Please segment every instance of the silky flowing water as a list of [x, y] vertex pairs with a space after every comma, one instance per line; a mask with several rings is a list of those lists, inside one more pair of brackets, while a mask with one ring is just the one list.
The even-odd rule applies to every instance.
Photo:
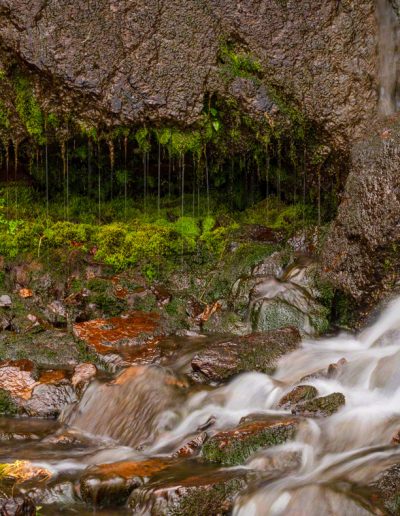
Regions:
[[[334, 378], [309, 377], [305, 383], [316, 387], [321, 397], [338, 391], [345, 395], [346, 403], [334, 416], [318, 419], [305, 418], [294, 441], [258, 452], [247, 461], [245, 468], [257, 471], [257, 479], [235, 501], [234, 514], [238, 516], [269, 515], [380, 514], [371, 501], [368, 489], [360, 487], [368, 485], [380, 471], [400, 460], [400, 448], [391, 442], [400, 429], [400, 298], [391, 302], [368, 328], [358, 334], [346, 333], [317, 340], [305, 340], [300, 349], [282, 358], [273, 376], [257, 373], [246, 373], [236, 377], [227, 385], [190, 387], [185, 377], [195, 350], [210, 344], [209, 338], [179, 339], [179, 349], [162, 366], [144, 365], [127, 368], [112, 380], [93, 382], [78, 405], [68, 408], [58, 422], [1, 419], [0, 429], [17, 432], [20, 425], [37, 435], [35, 439], [2, 445], [0, 462], [8, 462], [23, 459], [50, 470], [54, 474], [50, 486], [38, 485], [29, 488], [39, 491], [47, 490], [47, 502], [42, 510], [43, 514], [57, 514], [62, 506], [62, 514], [86, 514], [89, 509], [76, 506], [72, 487], [86, 466], [169, 455], [189, 440], [201, 428], [207, 428], [209, 422], [214, 421], [209, 433], [232, 427], [249, 414], [284, 414], [288, 412], [277, 409], [277, 401], [304, 377], [339, 361], [343, 364]], [[296, 457], [297, 467], [289, 473], [271, 477], [271, 460], [286, 455]], [[79, 444], [60, 447], [55, 444], [54, 437], [65, 432], [80, 437]], [[201, 467], [201, 457], [196, 462], [187, 458], [188, 475], [195, 473], [192, 468]], [[123, 514], [126, 509], [118, 509], [117, 514]], [[102, 514], [114, 514], [108, 510]]]

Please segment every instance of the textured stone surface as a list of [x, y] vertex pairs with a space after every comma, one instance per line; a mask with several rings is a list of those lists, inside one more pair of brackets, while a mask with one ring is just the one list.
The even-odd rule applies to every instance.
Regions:
[[400, 211], [400, 119], [395, 117], [380, 124], [370, 138], [353, 148], [351, 171], [347, 181], [346, 189], [337, 218], [328, 236], [323, 253], [323, 260], [327, 277], [338, 287], [360, 300], [373, 299], [385, 285], [389, 286], [398, 279], [399, 259], [397, 247], [400, 241], [399, 215]]
[[366, 122], [375, 112], [377, 100], [376, 87], [377, 65], [376, 59], [377, 27], [373, 0], [326, 0], [283, 1], [273, 0], [246, 0], [242, 2], [227, 0], [162, 0], [151, 2], [140, 0], [58, 0], [0, 0], [1, 61], [6, 62], [12, 56], [45, 79], [37, 86], [46, 101], [76, 111], [87, 118], [126, 123], [145, 120], [190, 123], [196, 120], [203, 108], [204, 95], [209, 92], [230, 92], [239, 99], [245, 108], [267, 111], [272, 106], [262, 87], [253, 91], [242, 77], [227, 86], [221, 78], [218, 56], [221, 37], [228, 39], [253, 56], [261, 63], [267, 83], [279, 86], [300, 105], [308, 117], [322, 126], [340, 143], [359, 135]]
[[248, 470], [237, 469], [221, 471], [206, 474], [194, 474], [178, 480], [156, 481], [134, 491], [130, 497], [129, 504], [135, 514], [151, 514], [155, 516], [189, 515], [194, 516], [231, 514], [234, 500], [240, 490], [244, 489], [247, 484]]
[[272, 373], [276, 367], [278, 359], [286, 353], [293, 351], [299, 346], [301, 341], [299, 332], [293, 328], [285, 328], [279, 330], [242, 337], [235, 337], [229, 340], [216, 343], [209, 348], [197, 354], [192, 361], [192, 368], [195, 373], [200, 373], [201, 377], [209, 381], [219, 382], [224, 381], [236, 374], [246, 371], [260, 371], [268, 373]]
[[293, 414], [300, 414], [304, 416], [317, 417], [324, 417], [329, 416], [338, 411], [345, 403], [345, 396], [341, 393], [332, 393], [332, 394], [322, 397], [317, 398], [299, 403], [296, 406], [292, 411]]
[[209, 439], [203, 448], [203, 455], [206, 460], [226, 465], [242, 464], [247, 458], [259, 449], [266, 448], [280, 444], [294, 437], [296, 432], [299, 421], [292, 417], [269, 417], [257, 419], [256, 417], [243, 420], [238, 426], [230, 430], [220, 432]]

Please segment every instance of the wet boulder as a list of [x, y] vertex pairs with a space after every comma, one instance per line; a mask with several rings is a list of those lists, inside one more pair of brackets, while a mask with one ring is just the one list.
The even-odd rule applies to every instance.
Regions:
[[135, 514], [144, 512], [156, 516], [189, 515], [193, 516], [216, 515], [230, 514], [237, 494], [246, 487], [249, 474], [247, 470], [234, 470], [214, 471], [208, 474], [195, 474], [177, 480], [157, 481], [151, 482], [147, 485], [134, 491], [130, 497], [129, 504]]
[[66, 372], [61, 370], [46, 370], [39, 375], [38, 371], [34, 363], [28, 360], [11, 361], [0, 362], [0, 411], [10, 415], [21, 413], [36, 417], [57, 417], [65, 406], [77, 400], [76, 393]]
[[315, 398], [298, 404], [292, 409], [292, 413], [296, 415], [300, 415], [308, 417], [325, 417], [330, 416], [339, 410], [343, 406], [345, 405], [345, 396], [341, 393], [332, 393], [332, 394], [322, 397]]
[[318, 391], [314, 386], [306, 385], [298, 385], [293, 389], [282, 397], [278, 403], [278, 406], [283, 409], [287, 409], [294, 405], [296, 405], [301, 402], [303, 402], [314, 399], [318, 396]]
[[37, 383], [37, 371], [34, 363], [28, 360], [8, 360], [6, 361], [0, 362], [0, 388], [6, 391], [14, 398], [18, 398], [24, 400], [29, 399], [33, 389]]
[[374, 481], [370, 483], [369, 487], [374, 493], [376, 498], [384, 507], [389, 515], [398, 515], [400, 512], [400, 464], [396, 464], [380, 472]]
[[285, 328], [274, 331], [241, 337], [235, 337], [215, 344], [195, 355], [191, 363], [192, 368], [197, 378], [213, 382], [220, 382], [228, 380], [233, 375], [248, 371], [258, 371], [270, 374], [275, 370], [279, 358], [285, 354], [295, 350], [299, 347], [301, 340], [299, 332], [293, 328]]
[[78, 365], [74, 368], [73, 375], [71, 381], [72, 385], [76, 391], [80, 394], [83, 392], [92, 379], [94, 379], [97, 373], [97, 369], [95, 365], [90, 363], [83, 363]]
[[258, 450], [278, 445], [294, 438], [300, 421], [297, 418], [288, 416], [281, 417], [277, 416], [271, 416], [263, 417], [259, 416], [252, 418], [244, 418], [237, 427], [217, 433], [208, 440], [203, 447], [202, 454], [205, 460], [225, 465], [235, 465], [244, 463], [248, 457]]
[[32, 417], [36, 417], [55, 418], [60, 415], [63, 408], [76, 400], [75, 392], [69, 383], [64, 383], [56, 385], [46, 384], [40, 384], [33, 390], [32, 398], [24, 404], [24, 409], [27, 414]]
[[100, 507], [115, 505], [124, 505], [132, 491], [142, 485], [152, 476], [164, 470], [172, 464], [171, 459], [149, 459], [141, 461], [120, 462], [89, 467], [80, 478], [79, 487], [80, 497], [87, 503]]
[[250, 276], [242, 278], [236, 282], [232, 289], [231, 298], [232, 307], [239, 313], [247, 317], [252, 331], [267, 331], [289, 326], [295, 326], [304, 335], [315, 335], [324, 332], [329, 326], [327, 317], [329, 311], [325, 305], [329, 305], [331, 290], [320, 282], [318, 265], [307, 257], [300, 257], [284, 269], [279, 267], [279, 263], [283, 264], [284, 256], [280, 253], [276, 253], [254, 268]]

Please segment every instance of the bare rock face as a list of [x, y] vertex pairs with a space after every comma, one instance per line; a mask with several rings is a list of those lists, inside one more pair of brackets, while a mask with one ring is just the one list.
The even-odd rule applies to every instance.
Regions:
[[262, 83], [278, 88], [303, 110], [307, 117], [319, 124], [340, 144], [359, 135], [366, 123], [376, 111], [377, 43], [377, 25], [374, 0], [329, 0], [322, 2], [318, 0], [246, 0], [242, 2], [227, 0], [188, 1], [177, 0], [150, 2], [142, 0], [60, 0], [0, 0], [0, 27], [1, 39], [0, 62], [13, 62], [35, 72], [39, 80], [36, 86], [40, 97], [48, 104], [72, 111], [87, 119], [127, 124], [146, 120], [189, 124], [197, 120], [202, 110], [206, 93], [218, 93], [234, 95], [245, 109], [263, 114], [271, 110], [273, 104], [265, 86], [256, 87], [244, 77], [239, 77], [227, 84], [224, 80], [219, 59], [221, 40], [228, 40], [252, 55], [261, 65]]
[[386, 286], [391, 287], [398, 279], [399, 261], [397, 247], [400, 241], [399, 215], [400, 211], [400, 177], [398, 172], [400, 167], [400, 118], [393, 117], [385, 123], [381, 123], [371, 137], [355, 146], [352, 153], [351, 171], [347, 181], [345, 194], [335, 222], [328, 236], [323, 253], [323, 261], [327, 277], [337, 286], [359, 300], [373, 300]]

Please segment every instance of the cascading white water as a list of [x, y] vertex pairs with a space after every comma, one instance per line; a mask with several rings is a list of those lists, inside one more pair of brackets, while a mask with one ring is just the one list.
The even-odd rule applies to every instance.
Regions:
[[399, 90], [400, 68], [400, 59], [399, 55], [400, 39], [400, 21], [390, 1], [388, 0], [377, 0], [377, 14], [379, 25], [379, 79], [380, 83], [379, 100], [379, 110], [382, 115], [387, 116], [399, 110], [400, 106]]
[[305, 383], [315, 386], [321, 395], [342, 391], [346, 398], [346, 405], [339, 412], [328, 418], [310, 421], [299, 433], [294, 443], [289, 443], [276, 449], [276, 454], [295, 449], [301, 458], [301, 467], [297, 472], [254, 489], [250, 494], [243, 495], [236, 503], [234, 514], [238, 516], [324, 514], [367, 514], [371, 513], [338, 494], [338, 488], [330, 489], [331, 484], [368, 483], [381, 468], [400, 460], [400, 449], [392, 444], [392, 438], [400, 429], [400, 298], [391, 303], [373, 325], [358, 336], [344, 335], [329, 339], [305, 342], [301, 349], [283, 358], [273, 379], [288, 385], [298, 382], [301, 378], [342, 358], [348, 360], [334, 379], [310, 379]]
[[[251, 414], [288, 414], [277, 406], [281, 397], [300, 383], [314, 386], [321, 397], [336, 392], [344, 394], [347, 403], [336, 413], [322, 419], [304, 418], [294, 441], [260, 451], [251, 456], [244, 467], [257, 472], [257, 477], [237, 499], [234, 508], [234, 516], [282, 515], [305, 516], [327, 514], [352, 515], [381, 514], [373, 504], [368, 508], [368, 495], [358, 487], [367, 485], [385, 468], [400, 461], [399, 433], [400, 429], [400, 298], [391, 302], [372, 325], [358, 335], [345, 333], [329, 338], [304, 341], [299, 349], [281, 358], [274, 376], [257, 373], [245, 373], [235, 378], [228, 384], [217, 388], [197, 387], [194, 391], [163, 367], [145, 366], [128, 368], [109, 383], [93, 383], [86, 392], [78, 406], [65, 415], [65, 421], [76, 430], [102, 438], [94, 450], [60, 459], [58, 452], [55, 460], [50, 456], [37, 463], [56, 473], [81, 471], [86, 465], [170, 455], [184, 444], [196, 433], [211, 425], [210, 432], [234, 427], [242, 418]], [[331, 377], [311, 374], [340, 361], [341, 365]]]

